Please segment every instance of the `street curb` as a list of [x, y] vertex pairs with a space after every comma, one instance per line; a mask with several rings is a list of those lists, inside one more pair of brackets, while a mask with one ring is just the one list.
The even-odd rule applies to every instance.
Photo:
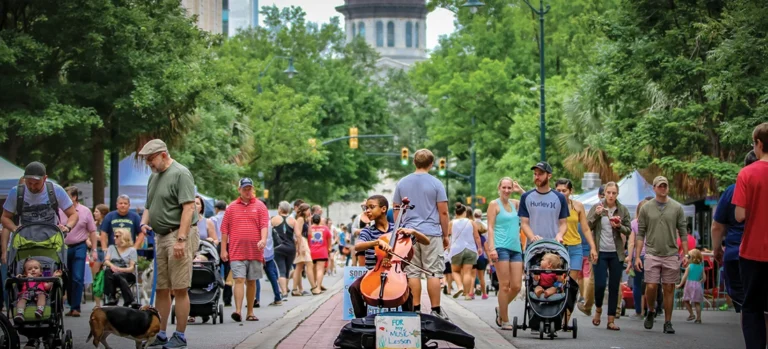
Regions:
[[516, 349], [516, 347], [509, 342], [494, 329], [472, 312], [456, 302], [449, 297], [441, 297], [442, 307], [451, 314], [450, 319], [455, 325], [475, 337], [475, 348], [497, 348]]
[[278, 344], [286, 338], [305, 320], [310, 316], [322, 305], [337, 293], [343, 289], [344, 280], [340, 279], [324, 293], [318, 296], [313, 296], [312, 300], [296, 307], [287, 312], [284, 316], [262, 329], [249, 336], [233, 349], [272, 349], [276, 348]]

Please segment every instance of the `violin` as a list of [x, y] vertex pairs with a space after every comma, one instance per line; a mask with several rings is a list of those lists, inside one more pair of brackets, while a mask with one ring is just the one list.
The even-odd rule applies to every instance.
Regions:
[[[386, 252], [377, 246], [376, 251], [377, 262], [375, 267], [367, 272], [361, 282], [361, 292], [366, 303], [372, 306], [383, 308], [396, 308], [405, 304], [411, 294], [403, 264], [418, 268], [423, 272], [430, 274], [429, 272], [410, 263], [413, 253], [413, 240], [408, 234], [398, 233], [404, 216], [408, 210], [414, 207], [407, 198], [403, 198], [401, 206], [394, 209], [400, 211], [394, 226], [393, 232], [382, 235], [378, 240], [383, 241], [391, 247], [391, 251]], [[388, 263], [384, 263], [388, 259]]]

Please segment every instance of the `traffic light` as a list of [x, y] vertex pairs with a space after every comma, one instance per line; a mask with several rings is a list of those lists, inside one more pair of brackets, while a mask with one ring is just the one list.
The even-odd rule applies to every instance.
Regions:
[[401, 150], [401, 163], [403, 166], [407, 166], [409, 161], [409, 152], [408, 148], [404, 147]]
[[439, 176], [445, 176], [446, 172], [446, 159], [444, 158], [440, 158], [439, 161]]
[[264, 199], [268, 199], [269, 197], [269, 191], [268, 189], [264, 189], [263, 192], [263, 197]]
[[358, 128], [356, 127], [351, 127], [349, 131], [350, 133], [349, 145], [351, 149], [357, 149], [358, 147], [358, 140], [357, 135], [358, 137]]

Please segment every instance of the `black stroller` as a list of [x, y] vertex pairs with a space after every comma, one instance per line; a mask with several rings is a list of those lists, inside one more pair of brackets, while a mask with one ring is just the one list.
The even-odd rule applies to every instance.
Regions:
[[[52, 287], [49, 291], [42, 317], [35, 316], [36, 305], [32, 302], [28, 303], [23, 314], [24, 320], [13, 324], [18, 333], [31, 340], [35, 340], [38, 347], [42, 345], [45, 349], [60, 348], [73, 348], [72, 332], [64, 329], [64, 288], [67, 271], [65, 263], [64, 235], [56, 225], [42, 223], [32, 223], [20, 227], [14, 234], [10, 245], [8, 258], [9, 262], [8, 270], [9, 276], [5, 284], [6, 293], [12, 301], [8, 309], [8, 318], [12, 318], [17, 307], [13, 302], [17, 299], [22, 286], [26, 282], [52, 283]], [[24, 265], [26, 261], [32, 259], [37, 260], [42, 268], [42, 277], [36, 278], [18, 278], [14, 276], [24, 274]], [[63, 275], [59, 277], [54, 276], [54, 271], [61, 271]]]
[[[207, 240], [200, 240], [198, 254], [206, 257], [208, 261], [197, 261], [193, 262], [193, 266], [191, 282], [191, 286], [188, 291], [190, 306], [190, 311], [189, 316], [194, 317], [202, 317], [203, 323], [207, 322], [209, 318], [213, 318], [213, 324], [217, 324], [217, 318], [220, 323], [223, 323], [224, 311], [223, 304], [220, 303], [221, 294], [224, 284], [220, 274], [220, 258], [215, 245]], [[172, 324], [175, 322], [175, 304], [172, 308], [171, 320]]]
[[[524, 257], [525, 278], [527, 293], [525, 299], [525, 307], [522, 325], [518, 325], [518, 317], [513, 317], [513, 336], [516, 337], [518, 328], [524, 331], [528, 328], [538, 329], [540, 339], [544, 339], [545, 335], [553, 340], [557, 331], [563, 330], [563, 323], [566, 313], [566, 307], [572, 287], [568, 279], [569, 265], [569, 257], [566, 247], [553, 240], [540, 240], [529, 244]], [[539, 268], [542, 257], [549, 252], [560, 256], [562, 267], [556, 270], [547, 270], [556, 274], [566, 276], [563, 292], [555, 294], [547, 298], [543, 295], [538, 298], [533, 291], [535, 287], [533, 276], [545, 271]], [[572, 326], [566, 328], [572, 331], [573, 338], [577, 338], [577, 323], [575, 318], [572, 318]]]

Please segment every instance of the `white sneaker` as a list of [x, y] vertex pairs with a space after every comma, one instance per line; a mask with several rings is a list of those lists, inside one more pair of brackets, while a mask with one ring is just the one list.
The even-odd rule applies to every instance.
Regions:
[[432, 311], [431, 314], [433, 316], [438, 317], [444, 320], [449, 321], [450, 321], [449, 317], [445, 313], [444, 311], [439, 312], [435, 311]]

